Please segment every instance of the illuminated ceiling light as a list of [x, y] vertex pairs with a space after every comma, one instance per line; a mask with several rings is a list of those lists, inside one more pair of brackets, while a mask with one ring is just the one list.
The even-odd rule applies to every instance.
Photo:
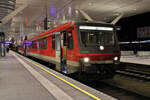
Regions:
[[94, 4], [91, 2], [87, 4], [90, 6], [92, 6]]
[[70, 6], [68, 9], [68, 15], [71, 16], [72, 15], [72, 11]]
[[52, 7], [50, 9], [51, 18], [53, 19], [55, 16], [56, 12], [56, 8]]
[[119, 13], [114, 13], [113, 15], [117, 16], [121, 15]]
[[76, 17], [78, 17], [79, 13], [77, 9], [76, 8], [75, 13]]
[[78, 11], [78, 10], [75, 10], [76, 14], [80, 13]]
[[63, 16], [63, 20], [67, 19], [66, 18], [64, 14]]
[[138, 9], [135, 9], [137, 8], [133, 9], [135, 11]]

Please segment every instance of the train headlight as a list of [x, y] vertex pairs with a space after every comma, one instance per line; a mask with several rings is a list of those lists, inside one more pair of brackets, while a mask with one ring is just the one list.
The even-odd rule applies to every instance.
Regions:
[[118, 57], [114, 57], [114, 61], [117, 61], [118, 59]]
[[100, 46], [100, 50], [104, 50], [104, 46]]
[[91, 60], [87, 57], [86, 57], [82, 59], [84, 60], [83, 61], [86, 63], [87, 63]]

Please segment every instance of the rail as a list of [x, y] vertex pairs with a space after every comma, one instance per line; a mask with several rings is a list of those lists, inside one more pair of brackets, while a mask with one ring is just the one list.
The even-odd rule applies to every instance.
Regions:
[[118, 70], [117, 73], [124, 75], [133, 77], [142, 79], [146, 80], [150, 80], [150, 73], [143, 72], [129, 69], [124, 69], [126, 70]]

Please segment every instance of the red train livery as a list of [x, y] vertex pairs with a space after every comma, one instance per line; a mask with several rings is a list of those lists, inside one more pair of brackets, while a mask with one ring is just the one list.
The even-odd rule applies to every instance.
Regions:
[[26, 56], [32, 56], [56, 65], [55, 69], [58, 71], [69, 74], [74, 73], [85, 73], [98, 74], [101, 78], [102, 76], [107, 77], [105, 76], [111, 77], [114, 75], [116, 68], [120, 61], [120, 51], [117, 38], [116, 33], [115, 27], [113, 25], [104, 23], [88, 22], [78, 22], [72, 21], [59, 26], [49, 30], [34, 37], [29, 39], [27, 39], [21, 44], [20, 45], [18, 51]]

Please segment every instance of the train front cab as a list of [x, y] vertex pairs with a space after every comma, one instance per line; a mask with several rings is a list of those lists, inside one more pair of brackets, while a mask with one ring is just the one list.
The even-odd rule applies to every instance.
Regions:
[[108, 24], [90, 23], [76, 23], [73, 27], [63, 30], [60, 34], [56, 34], [55, 37], [57, 41], [56, 42], [55, 48], [56, 50], [56, 59], [58, 63], [56, 65], [56, 69], [63, 72], [68, 74], [78, 72], [82, 72], [98, 74], [106, 76], [107, 75], [111, 76], [114, 74], [115, 70], [115, 66], [119, 64], [120, 56], [120, 52], [119, 48], [116, 34], [113, 25]]
[[78, 23], [77, 25], [77, 29], [79, 53], [80, 63], [82, 71], [83, 72], [89, 73], [92, 74], [97, 74], [102, 77], [113, 77], [114, 74], [115, 76], [115, 71], [120, 61], [120, 51], [116, 34], [116, 31], [114, 26], [110, 24], [96, 23]]

